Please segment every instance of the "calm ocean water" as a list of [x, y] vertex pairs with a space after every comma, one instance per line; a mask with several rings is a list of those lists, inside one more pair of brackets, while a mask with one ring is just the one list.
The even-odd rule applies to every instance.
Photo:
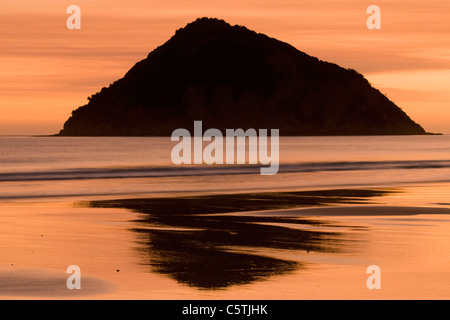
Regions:
[[450, 135], [440, 136], [386, 136], [364, 137], [288, 137], [280, 139], [280, 172], [274, 176], [260, 176], [259, 171], [260, 165], [185, 166], [181, 167], [172, 164], [170, 156], [175, 143], [168, 138], [105, 138], [13, 137], [0, 137], [0, 200], [5, 201], [55, 197], [123, 197], [134, 195], [159, 196], [163, 194], [172, 195], [187, 193], [211, 193], [242, 192], [260, 190], [305, 189], [359, 186], [379, 186], [409, 183], [436, 182], [450, 182]]

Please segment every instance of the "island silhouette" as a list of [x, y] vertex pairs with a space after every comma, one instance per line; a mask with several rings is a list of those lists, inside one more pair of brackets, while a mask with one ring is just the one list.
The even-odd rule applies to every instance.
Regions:
[[233, 26], [222, 20], [207, 18], [200, 18], [175, 32], [173, 37], [129, 70], [124, 77], [88, 98], [89, 103], [75, 110], [58, 135], [65, 136], [170, 136], [176, 128], [192, 128], [194, 120], [201, 120], [205, 129], [216, 128], [222, 131], [234, 128], [279, 129], [282, 136], [322, 135], [419, 135], [426, 134], [425, 130], [356, 71], [344, 68], [308, 55], [288, 44], [250, 30], [242, 26]]

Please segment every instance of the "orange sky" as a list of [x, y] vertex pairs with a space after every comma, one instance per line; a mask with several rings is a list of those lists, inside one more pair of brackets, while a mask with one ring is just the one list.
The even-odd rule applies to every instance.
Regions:
[[[378, 0], [374, 1], [302, 0], [196, 0], [88, 0], [0, 0], [0, 134], [50, 134], [58, 132], [73, 109], [86, 103], [87, 97], [120, 78], [138, 61], [145, 58], [149, 52], [169, 39], [177, 29], [202, 16], [222, 18], [232, 24], [239, 24], [291, 44], [300, 50], [317, 57], [363, 73], [371, 83], [390, 98], [428, 131], [450, 133], [450, 2], [442, 0]], [[66, 26], [66, 8], [72, 4], [80, 5], [82, 12], [82, 30], [68, 30]], [[382, 12], [382, 30], [368, 30], [366, 26], [366, 8], [372, 4], [380, 5]]]

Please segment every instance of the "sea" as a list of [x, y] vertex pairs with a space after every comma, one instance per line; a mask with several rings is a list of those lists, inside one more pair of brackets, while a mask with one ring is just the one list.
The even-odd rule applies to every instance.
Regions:
[[0, 137], [0, 201], [24, 201], [30, 199], [78, 197], [126, 197], [131, 195], [156, 196], [189, 193], [234, 193], [271, 190], [336, 188], [418, 183], [450, 182], [450, 135], [435, 136], [384, 136], [328, 137], [281, 137], [279, 149], [279, 169], [277, 175], [263, 176], [259, 174], [262, 165], [173, 165], [170, 152], [177, 143], [162, 137], [22, 137]]

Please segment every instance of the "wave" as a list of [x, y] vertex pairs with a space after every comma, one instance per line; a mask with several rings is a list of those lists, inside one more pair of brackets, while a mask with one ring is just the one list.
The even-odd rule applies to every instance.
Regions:
[[[213, 166], [164, 166], [101, 168], [77, 168], [53, 170], [46, 170], [26, 172], [12, 172], [0, 173], [0, 182], [27, 181], [47, 181], [70, 180], [109, 179], [122, 179], [137, 178], [199, 176], [232, 175], [260, 174], [261, 165], [217, 165]], [[310, 163], [280, 164], [278, 173], [299, 173], [329, 171], [363, 171], [386, 170], [410, 170], [441, 169], [450, 168], [450, 160], [427, 160], [419, 161], [415, 160], [413, 161], [371, 161], [349, 162], [320, 162]]]

